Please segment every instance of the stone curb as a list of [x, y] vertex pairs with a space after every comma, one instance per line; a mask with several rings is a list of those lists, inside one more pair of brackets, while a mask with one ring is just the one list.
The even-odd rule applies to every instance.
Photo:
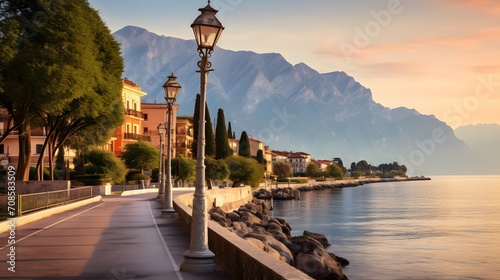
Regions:
[[[93, 203], [101, 201], [102, 197], [100, 195], [95, 197], [68, 204], [51, 208], [44, 210], [39, 211], [19, 217], [15, 218], [16, 222], [16, 227], [18, 227], [47, 217], [56, 214], [60, 213]], [[0, 222], [0, 233], [2, 233], [10, 230], [9, 224], [10, 224], [12, 220], [8, 220]]]

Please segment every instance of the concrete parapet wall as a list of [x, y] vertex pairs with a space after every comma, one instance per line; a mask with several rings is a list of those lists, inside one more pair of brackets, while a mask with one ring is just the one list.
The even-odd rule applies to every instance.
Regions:
[[57, 181], [15, 181], [16, 191], [16, 195], [36, 193], [53, 191], [66, 190], [70, 189], [71, 185], [70, 181], [55, 180]]
[[140, 194], [151, 193], [158, 193], [159, 189], [150, 188], [148, 189], [141, 189], [135, 190], [125, 191], [121, 193], [121, 196], [127, 196]]
[[[207, 190], [205, 194], [206, 196], [207, 208], [217, 207], [221, 207], [226, 212], [236, 209], [240, 206], [252, 201], [253, 197], [251, 187], [243, 187], [239, 188], [231, 188], [217, 189]], [[193, 193], [177, 196], [177, 200], [184, 204], [188, 206], [192, 206], [193, 198]]]
[[[267, 253], [258, 249], [248, 242], [211, 220], [208, 220], [208, 240], [210, 250], [216, 255], [215, 260], [217, 264], [233, 274], [236, 279], [252, 280], [259, 279], [279, 280], [284, 279], [309, 280], [313, 278], [284, 262], [278, 260], [274, 258]], [[241, 198], [246, 197], [248, 190], [250, 193], [250, 201], [252, 200], [251, 187], [245, 188], [232, 188], [216, 190], [206, 190], [208, 206], [213, 199], [218, 203], [223, 202], [224, 207], [238, 204], [235, 208], [249, 201]], [[183, 223], [190, 227], [191, 223], [193, 193], [178, 196], [173, 199], [174, 207]], [[231, 197], [238, 201], [230, 201]], [[239, 201], [247, 201], [239, 205]]]

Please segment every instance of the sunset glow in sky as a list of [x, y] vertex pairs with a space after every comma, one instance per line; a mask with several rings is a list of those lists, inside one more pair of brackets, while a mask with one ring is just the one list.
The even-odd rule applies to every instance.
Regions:
[[[485, 123], [500, 123], [500, 0], [360, 0], [356, 1], [338, 0], [313, 0], [309, 1], [287, 0], [212, 0], [210, 5], [219, 10], [218, 17], [226, 28], [217, 46], [231, 50], [248, 50], [260, 53], [280, 53], [292, 64], [303, 62], [321, 73], [343, 71], [352, 76], [363, 85], [371, 89], [375, 101], [391, 108], [402, 106], [415, 109], [424, 114], [432, 114], [453, 127], [470, 124]], [[185, 39], [194, 39], [190, 25], [199, 13], [197, 9], [205, 6], [208, 1], [140, 0], [90, 0], [91, 5], [98, 10], [113, 33], [127, 25], [139, 26], [157, 34]]]

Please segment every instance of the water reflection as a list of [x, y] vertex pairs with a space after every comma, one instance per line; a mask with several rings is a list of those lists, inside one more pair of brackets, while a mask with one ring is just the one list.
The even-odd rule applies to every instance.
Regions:
[[352, 188], [307, 192], [302, 192], [300, 201], [275, 201], [273, 215], [285, 218], [292, 227], [292, 235], [300, 235], [305, 229], [326, 235], [332, 244], [329, 250], [350, 260], [352, 264], [344, 270], [351, 280], [360, 279], [474, 279], [500, 279], [500, 260], [497, 256], [500, 249], [500, 176], [463, 177], [435, 177], [432, 181], [374, 184]]

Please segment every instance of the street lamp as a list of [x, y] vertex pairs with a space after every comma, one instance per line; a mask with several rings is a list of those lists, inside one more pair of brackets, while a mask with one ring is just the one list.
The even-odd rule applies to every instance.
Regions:
[[211, 64], [208, 59], [211, 55], [218, 40], [224, 28], [219, 20], [215, 16], [218, 11], [211, 7], [209, 0], [207, 7], [198, 9], [201, 13], [194, 21], [191, 26], [193, 30], [196, 40], [198, 46], [197, 50], [201, 59], [198, 63], [200, 75], [200, 97], [197, 148], [196, 182], [193, 203], [190, 246], [189, 250], [184, 253], [184, 260], [180, 267], [183, 270], [188, 271], [205, 272], [214, 271], [216, 267], [213, 258], [215, 257], [214, 253], [209, 250], [208, 245], [207, 211], [206, 207], [205, 188], [205, 167], [204, 163], [205, 155], [205, 124], [206, 84], [208, 76], [208, 72], [212, 71]]
[[172, 145], [171, 141], [172, 121], [172, 108], [173, 104], [176, 100], [179, 90], [180, 92], [181, 87], [177, 80], [177, 77], [172, 73], [168, 78], [168, 80], [164, 83], [163, 87], [168, 107], [167, 116], [167, 120], [168, 124], [167, 127], [168, 131], [167, 146], [167, 155], [166, 188], [164, 196], [163, 207], [161, 211], [162, 215], [176, 213], [173, 207], [172, 198], [171, 161], [171, 155]]
[[161, 122], [157, 127], [160, 139], [160, 158], [158, 179], [159, 181], [159, 190], [158, 199], [163, 199], [164, 194], [165, 190], [164, 169], [164, 148], [163, 141], [165, 133], [165, 128]]

